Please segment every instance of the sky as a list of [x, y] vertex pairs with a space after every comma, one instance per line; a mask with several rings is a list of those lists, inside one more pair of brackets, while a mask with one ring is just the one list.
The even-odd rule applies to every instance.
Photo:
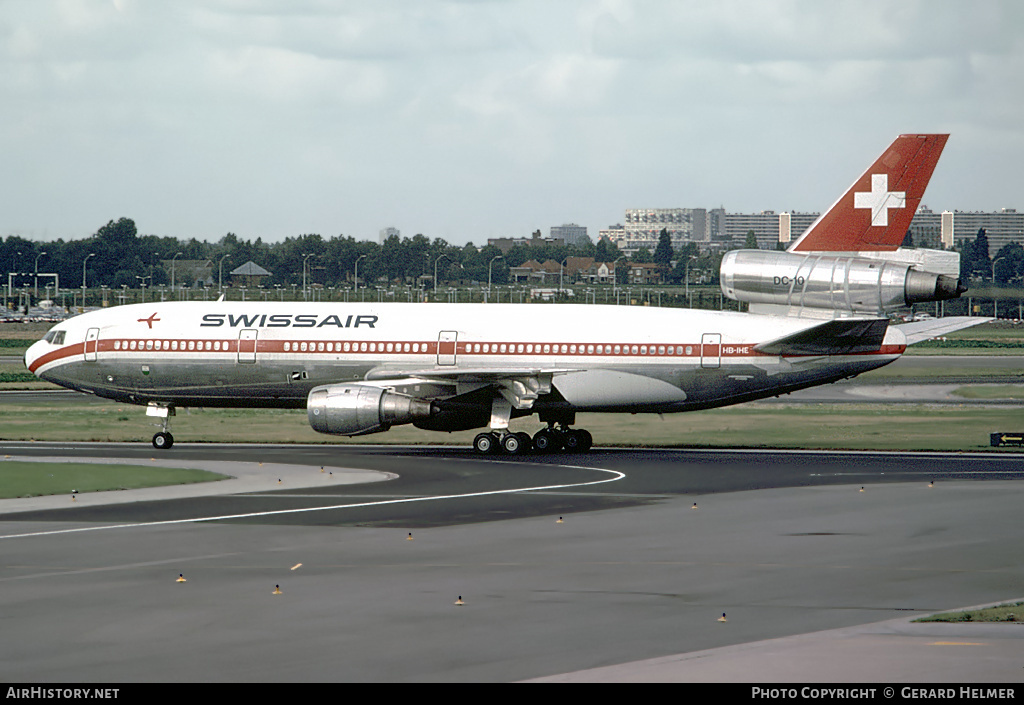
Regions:
[[43, 240], [87, 238], [112, 219], [133, 218], [140, 233], [214, 241], [231, 231], [243, 239], [276, 242], [305, 233], [372, 239], [386, 226], [462, 245], [573, 223], [585, 225], [595, 242], [599, 229], [623, 221], [626, 208], [725, 208], [728, 212], [821, 211], [828, 208], [899, 133], [940, 132], [952, 134], [923, 201], [934, 210], [1024, 209], [1024, 4], [1016, 0], [829, 0], [417, 0], [0, 0], [0, 234]]

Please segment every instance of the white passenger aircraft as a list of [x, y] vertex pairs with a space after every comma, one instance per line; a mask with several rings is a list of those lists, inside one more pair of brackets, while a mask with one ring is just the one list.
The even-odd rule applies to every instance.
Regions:
[[[911, 304], [954, 298], [961, 294], [957, 254], [899, 248], [948, 135], [903, 135], [786, 251], [739, 250], [726, 254], [720, 270], [723, 294], [749, 304], [749, 313], [605, 306], [363, 303], [166, 302], [119, 306], [82, 315], [58, 324], [26, 352], [26, 366], [40, 378], [96, 396], [148, 406], [147, 414], [164, 419], [152, 445], [170, 449], [169, 419], [177, 406], [306, 408], [311, 426], [321, 433], [351, 436], [380, 432], [402, 423], [437, 431], [489, 428], [474, 438], [478, 453], [590, 449], [592, 438], [586, 430], [572, 428], [577, 412], [664, 413], [705, 409], [769, 397], [858, 375], [894, 361], [914, 342], [981, 322], [978, 318], [948, 318], [890, 327], [889, 312]], [[508, 431], [510, 419], [535, 414], [547, 426], [532, 436]]]

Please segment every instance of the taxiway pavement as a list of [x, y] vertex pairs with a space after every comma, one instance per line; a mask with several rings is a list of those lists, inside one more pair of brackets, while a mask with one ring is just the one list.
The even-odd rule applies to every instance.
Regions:
[[[290, 464], [295, 477], [327, 465], [398, 475], [386, 482], [277, 488], [275, 471], [266, 471], [273, 488], [212, 496], [42, 508], [0, 515], [0, 679], [9, 682], [180, 682], [617, 680], [871, 682], [1019, 682], [1024, 631], [1019, 624], [992, 625], [966, 634], [947, 625], [910, 625], [910, 618], [942, 610], [1018, 598], [1024, 591], [1024, 566], [1017, 560], [1024, 536], [1018, 508], [1024, 505], [1024, 467], [1007, 453], [978, 455], [711, 451], [611, 451], [521, 459], [476, 457], [462, 450], [379, 447], [215, 447], [180, 444], [167, 453], [167, 462]], [[151, 449], [115, 444], [2, 444], [0, 454], [149, 458]]]

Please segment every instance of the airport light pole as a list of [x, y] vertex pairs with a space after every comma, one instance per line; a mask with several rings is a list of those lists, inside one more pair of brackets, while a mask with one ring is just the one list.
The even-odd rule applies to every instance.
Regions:
[[354, 290], [358, 290], [358, 265], [360, 260], [364, 258], [368, 257], [368, 254], [363, 254], [358, 257], [355, 262], [354, 271]]
[[435, 298], [436, 300], [437, 287], [438, 265], [439, 261], [444, 258], [451, 260], [446, 254], [442, 254], [435, 260], [434, 271], [434, 279], [433, 284]]
[[222, 278], [222, 266], [223, 260], [230, 257], [230, 252], [221, 257], [219, 262], [218, 269], [219, 269], [218, 280], [219, 295], [223, 295]]
[[489, 296], [491, 292], [491, 288], [492, 272], [491, 268], [495, 260], [499, 259], [503, 259], [503, 255], [497, 255], [490, 260], [488, 268], [488, 286], [487, 290], [488, 298], [489, 303]]
[[685, 293], [689, 301], [689, 286], [688, 275], [690, 263], [693, 260], [699, 257], [692, 255], [688, 258], [685, 269], [685, 280], [686, 286]]
[[96, 253], [90, 253], [83, 259], [82, 280], [82, 306], [83, 312], [85, 307], [86, 283], [86, 264], [88, 259], [96, 255]]
[[141, 298], [141, 302], [145, 303], [146, 280], [149, 279], [151, 280], [151, 276], [142, 276], [136, 275], [136, 279], [140, 280], [140, 286], [142, 294]]
[[34, 274], [34, 296], [38, 299], [38, 264], [39, 258], [47, 254], [48, 252], [44, 251], [38, 254], [35, 259]]
[[306, 273], [307, 261], [309, 257], [314, 256], [314, 253], [304, 253], [303, 257], [302, 268], [302, 275], [303, 279], [302, 283], [303, 289], [303, 294], [304, 300], [307, 300], [307, 280]]
[[175, 290], [175, 261], [177, 256], [180, 256], [184, 253], [178, 252], [172, 258], [172, 279], [171, 283], [172, 297]]
[[993, 292], [994, 314], [994, 318], [998, 319], [998, 302], [996, 290], [995, 265], [999, 261], [1007, 258], [1005, 256], [994, 259], [992, 263], [992, 276]]
[[616, 303], [618, 303], [617, 292], [617, 263], [621, 260], [626, 257], [626, 255], [622, 255], [613, 262], [612, 270], [613, 282], [613, 294], [616, 294]]

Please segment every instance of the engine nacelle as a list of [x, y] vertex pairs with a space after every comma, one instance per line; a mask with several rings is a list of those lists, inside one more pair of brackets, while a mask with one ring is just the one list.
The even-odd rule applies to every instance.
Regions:
[[906, 264], [878, 259], [820, 253], [805, 254], [762, 250], [739, 250], [726, 253], [722, 261], [720, 272], [721, 288], [725, 296], [738, 301], [820, 309], [838, 310], [862, 314], [877, 314], [913, 304], [957, 298], [968, 289], [955, 277], [917, 270]]
[[307, 399], [307, 414], [310, 425], [317, 432], [337, 435], [354, 436], [386, 431], [393, 425], [407, 424], [419, 419], [429, 418], [433, 414], [431, 402], [370, 385], [348, 384], [344, 385], [327, 385], [311, 389]]

